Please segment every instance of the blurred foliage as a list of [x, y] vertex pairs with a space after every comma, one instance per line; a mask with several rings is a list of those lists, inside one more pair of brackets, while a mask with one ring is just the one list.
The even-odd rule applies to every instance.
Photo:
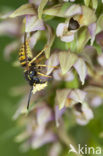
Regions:
[[[14, 54], [12, 54], [12, 59], [8, 62], [4, 60], [4, 56], [3, 51], [5, 46], [9, 43], [15, 39], [13, 38], [2, 36], [0, 38], [0, 79], [0, 105], [1, 103], [0, 108], [0, 155], [5, 156], [15, 156], [26, 156], [39, 155], [43, 155], [45, 156], [45, 150], [47, 150], [47, 148], [46, 147], [42, 147], [40, 151], [40, 149], [35, 151], [31, 150], [29, 152], [25, 153], [21, 153], [19, 149], [19, 145], [14, 141], [14, 136], [21, 130], [17, 128], [12, 118], [13, 115], [16, 110], [18, 101], [19, 101], [20, 97], [17, 97], [13, 98], [10, 94], [10, 90], [12, 87], [20, 85], [25, 83], [23, 75], [22, 70], [21, 68], [16, 68], [12, 66], [13, 61], [18, 58], [17, 52]], [[0, 0], [0, 10], [5, 10], [3, 9], [11, 7], [10, 8], [14, 9], [27, 2], [26, 0], [18, 1], [10, 0], [8, 1]]]

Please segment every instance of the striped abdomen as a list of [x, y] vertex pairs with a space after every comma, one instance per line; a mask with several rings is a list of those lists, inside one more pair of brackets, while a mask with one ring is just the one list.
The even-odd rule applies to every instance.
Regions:
[[22, 67], [25, 67], [27, 63], [27, 61], [29, 61], [33, 58], [32, 54], [28, 41], [26, 41], [26, 53], [25, 50], [24, 45], [23, 43], [19, 51], [19, 60]]

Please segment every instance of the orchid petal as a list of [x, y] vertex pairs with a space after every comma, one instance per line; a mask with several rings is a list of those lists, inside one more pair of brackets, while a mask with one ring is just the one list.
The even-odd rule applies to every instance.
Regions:
[[83, 59], [79, 58], [81, 59], [77, 59], [79, 60], [74, 64], [74, 68], [75, 68], [79, 76], [83, 86], [83, 84], [84, 84], [87, 73], [87, 68], [85, 62], [84, 63]]
[[53, 75], [54, 79], [60, 81], [61, 80], [68, 81], [72, 81], [74, 78], [74, 76], [72, 72], [70, 71], [63, 75], [61, 71], [61, 69], [57, 69], [59, 70], [55, 70], [53, 73]]
[[102, 98], [103, 98], [103, 88], [94, 86], [89, 86], [85, 88], [85, 91], [89, 93], [87, 94], [91, 94], [91, 93]]
[[70, 95], [68, 96], [75, 101], [77, 102], [75, 103], [84, 103], [86, 96], [86, 92], [83, 91], [79, 89], [74, 89], [76, 90], [71, 91]]
[[47, 29], [47, 35], [48, 41], [47, 39], [46, 47], [47, 47], [45, 51], [46, 58], [49, 58], [50, 54], [50, 51], [52, 46], [55, 39], [55, 34], [53, 32], [52, 28], [48, 25], [46, 25]]
[[25, 4], [21, 6], [12, 13], [9, 17], [12, 18], [19, 16], [28, 15], [35, 15], [36, 13], [36, 12], [32, 4], [28, 3], [30, 4]]
[[44, 30], [45, 28], [42, 20], [40, 20], [35, 16], [26, 16], [26, 26], [25, 30], [26, 32], [30, 32], [40, 30]]
[[103, 14], [101, 14], [98, 19], [97, 22], [97, 28], [96, 33], [98, 33], [103, 30]]
[[42, 107], [37, 109], [37, 121], [38, 125], [42, 125], [43, 124], [44, 125], [50, 121], [51, 121], [52, 117], [52, 113], [50, 108], [45, 105], [43, 106]]
[[91, 119], [93, 119], [94, 116], [92, 111], [88, 106], [86, 103], [83, 105], [81, 105], [81, 108], [82, 112], [78, 112], [77, 110], [74, 112], [76, 116], [76, 120], [78, 124], [82, 125], [86, 125]]
[[84, 47], [88, 41], [90, 37], [89, 31], [87, 27], [81, 27], [78, 31], [76, 37], [76, 50], [77, 52], [81, 52]]
[[36, 149], [47, 143], [52, 142], [53, 142], [57, 139], [56, 138], [55, 136], [52, 132], [48, 131], [46, 133], [41, 136], [38, 137], [34, 137], [34, 139], [32, 139], [32, 148], [35, 149]]
[[61, 144], [58, 142], [57, 142], [53, 144], [49, 150], [49, 152], [48, 156], [59, 156], [62, 150]]
[[95, 9], [97, 8], [98, 4], [98, 0], [84, 0], [86, 6], [87, 6], [91, 5], [89, 4], [92, 3], [92, 8]]
[[[2, 22], [0, 22], [0, 35], [3, 35], [1, 34], [6, 35], [4, 34], [9, 35], [7, 34], [12, 35], [19, 35], [20, 33], [20, 25], [19, 21], [18, 21], [14, 19], [11, 20], [11, 19], [7, 20], [6, 20]], [[11, 28], [12, 28], [12, 29], [11, 30]]]
[[100, 54], [97, 59], [98, 63], [103, 67], [103, 54]]
[[38, 16], [40, 20], [42, 18], [43, 10], [46, 5], [48, 1], [49, 0], [41, 0], [41, 2], [38, 8]]
[[82, 7], [79, 5], [73, 4], [75, 5], [70, 6], [65, 13], [65, 16], [68, 17], [82, 14]]
[[41, 0], [29, 0], [29, 3], [33, 3], [34, 5], [39, 6], [41, 2]]
[[72, 81], [74, 78], [74, 76], [73, 72], [70, 71], [66, 73], [68, 74], [65, 75], [65, 81]]
[[15, 51], [16, 51], [19, 46], [19, 42], [17, 41], [13, 41], [15, 42], [12, 42], [5, 47], [4, 52], [4, 57], [7, 59], [5, 60], [10, 60], [10, 54]]
[[60, 110], [58, 105], [56, 105], [55, 108], [55, 116], [56, 126], [59, 127], [60, 123], [59, 122], [61, 117], [65, 111], [65, 108], [63, 108]]
[[82, 109], [87, 119], [88, 120], [89, 120], [93, 119], [94, 115], [93, 117], [93, 113], [91, 109], [86, 105], [82, 105]]
[[64, 108], [67, 97], [69, 93], [69, 90], [68, 89], [65, 89], [61, 90], [57, 90], [56, 93], [56, 102], [59, 106], [59, 108], [60, 110]]
[[61, 74], [61, 70], [59, 69], [60, 70], [55, 70], [53, 73], [53, 78], [56, 80], [60, 81], [62, 79]]
[[96, 29], [96, 23], [92, 23], [91, 26], [90, 24], [88, 28], [91, 36], [91, 45], [93, 45], [94, 39], [95, 41]]
[[22, 114], [28, 113], [27, 112], [27, 108], [25, 104], [26, 103], [28, 99], [28, 95], [27, 94], [24, 98], [23, 97], [19, 103], [19, 108], [18, 108], [13, 116], [13, 120], [15, 120]]
[[96, 10], [98, 6], [98, 0], [92, 0], [92, 8]]
[[58, 24], [58, 25], [56, 29], [56, 33], [57, 37], [59, 37], [63, 35], [63, 30], [64, 32], [65, 27], [67, 27], [67, 24], [63, 23], [62, 23]]
[[[58, 55], [59, 54], [55, 53], [51, 55], [47, 62], [48, 67], [47, 70], [47, 75], [48, 75], [52, 72], [54, 68], [51, 67], [53, 66], [57, 66], [59, 64], [59, 60]], [[49, 66], [50, 66], [50, 67], [49, 68]]]
[[61, 40], [65, 42], [70, 42], [74, 40], [74, 34], [72, 34], [67, 36], [63, 36], [62, 35]]
[[88, 7], [89, 6], [90, 0], [84, 0], [85, 5]]
[[[66, 17], [65, 14], [66, 10], [72, 5], [70, 3], [66, 4], [66, 5], [65, 7], [65, 3], [61, 4], [54, 5], [53, 7], [52, 7], [48, 9], [45, 9], [43, 13], [47, 15], [55, 16], [60, 17]], [[69, 14], [68, 17], [70, 17]]]
[[96, 18], [95, 11], [89, 8], [90, 7], [82, 6], [82, 12], [83, 10], [82, 17], [80, 19], [80, 25], [87, 25], [87, 26], [95, 22], [96, 22]]
[[31, 35], [30, 39], [30, 43], [29, 43], [32, 50], [40, 37], [40, 32], [38, 31], [36, 32], [32, 35]]
[[79, 5], [73, 4], [75, 5], [71, 5], [71, 3], [66, 4], [66, 7], [65, 4], [66, 3], [62, 4], [56, 5], [50, 8], [51, 9], [46, 9], [44, 10], [44, 14], [51, 15], [51, 16], [66, 17], [70, 17], [75, 15], [79, 15], [82, 14], [82, 7]]
[[67, 73], [77, 60], [77, 56], [75, 54], [68, 52], [63, 51], [65, 52], [60, 52], [59, 57], [61, 69], [63, 74]]
[[97, 107], [101, 105], [103, 100], [101, 97], [97, 96], [95, 98], [94, 96], [92, 100], [91, 101], [91, 106], [93, 107]]

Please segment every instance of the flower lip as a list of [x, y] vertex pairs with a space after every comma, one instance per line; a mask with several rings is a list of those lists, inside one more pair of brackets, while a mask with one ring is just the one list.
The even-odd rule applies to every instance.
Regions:
[[68, 31], [73, 30], [75, 30], [79, 28], [80, 26], [80, 25], [77, 20], [74, 20], [73, 17], [72, 17], [69, 22], [68, 29]]
[[76, 31], [77, 33], [77, 30], [80, 26], [79, 22], [72, 17], [69, 21], [67, 21], [64, 23], [59, 23], [56, 29], [56, 33], [57, 37], [60, 37], [63, 42], [70, 42], [74, 40], [74, 35]]
[[75, 109], [79, 112], [82, 113], [82, 107], [81, 109], [82, 104], [80, 103], [78, 103], [74, 105]]

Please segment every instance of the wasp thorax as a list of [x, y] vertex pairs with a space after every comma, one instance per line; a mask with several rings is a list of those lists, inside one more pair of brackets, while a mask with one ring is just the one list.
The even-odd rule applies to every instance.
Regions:
[[35, 76], [36, 76], [37, 72], [35, 71], [30, 71], [29, 75], [31, 79], [32, 78]]

